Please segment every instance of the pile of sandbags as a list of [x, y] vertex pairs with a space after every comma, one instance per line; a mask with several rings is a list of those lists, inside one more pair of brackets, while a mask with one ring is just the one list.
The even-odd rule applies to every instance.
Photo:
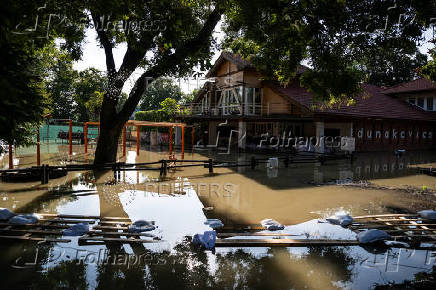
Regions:
[[281, 230], [285, 229], [284, 228], [284, 226], [278, 222], [272, 219], [265, 219], [261, 221], [261, 224], [264, 229], [272, 231]]
[[157, 227], [153, 221], [138, 220], [128, 226], [128, 231], [132, 233], [138, 233], [142, 232], [155, 230]]
[[206, 231], [202, 234], [196, 234], [193, 236], [192, 243], [196, 246], [207, 249], [207, 250], [211, 250], [215, 247], [216, 239], [216, 232], [214, 231]]
[[207, 220], [204, 224], [209, 226], [213, 229], [215, 229], [222, 228], [224, 225], [222, 221], [218, 219], [207, 219]]
[[63, 235], [66, 236], [81, 236], [89, 232], [89, 227], [88, 223], [80, 223], [76, 224], [67, 229], [63, 230]]
[[358, 234], [357, 235], [357, 239], [360, 243], [367, 244], [381, 241], [388, 240], [392, 238], [387, 232], [381, 230], [375, 229], [371, 229], [369, 230], [363, 231]]
[[436, 220], [436, 211], [434, 210], [421, 210], [423, 211], [419, 211], [418, 213], [421, 218], [426, 219], [432, 220]]
[[325, 219], [331, 224], [338, 225], [345, 227], [348, 226], [352, 224], [354, 220], [353, 219], [349, 214], [342, 212], [338, 212], [340, 213], [336, 213], [335, 215]]
[[8, 220], [16, 215], [16, 214], [10, 211], [9, 209], [5, 208], [0, 208], [0, 219], [1, 221], [5, 221]]

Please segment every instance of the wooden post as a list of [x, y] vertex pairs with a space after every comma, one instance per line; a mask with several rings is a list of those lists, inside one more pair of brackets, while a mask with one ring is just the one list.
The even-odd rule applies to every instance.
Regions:
[[72, 153], [72, 121], [70, 118], [69, 123], [69, 154], [71, 157]]
[[126, 125], [124, 125], [123, 132], [123, 156], [126, 156]]
[[39, 127], [38, 125], [37, 132], [37, 166], [40, 166], [40, 132]]
[[290, 157], [286, 156], [284, 162], [285, 168], [288, 168], [289, 166], [289, 158]]
[[209, 173], [213, 173], [213, 163], [212, 159], [209, 159], [208, 162]]
[[13, 163], [12, 148], [12, 144], [9, 144], [9, 149], [8, 147], [9, 151], [8, 153], [9, 159], [9, 169], [13, 169]]
[[194, 138], [195, 135], [194, 132], [195, 129], [193, 125], [192, 128], [192, 149], [194, 149], [194, 143], [195, 145], [194, 141], [195, 143]]
[[181, 129], [181, 143], [182, 159], [184, 159], [184, 126], [182, 126]]
[[140, 146], [140, 126], [137, 126], [137, 156], [139, 156]]
[[85, 137], [84, 135], [85, 145], [85, 153], [87, 153], [88, 137], [88, 123], [85, 123], [84, 128], [84, 133]]
[[173, 135], [173, 127], [171, 127], [173, 126], [169, 127], [169, 154], [171, 157], [172, 153], [172, 149]]

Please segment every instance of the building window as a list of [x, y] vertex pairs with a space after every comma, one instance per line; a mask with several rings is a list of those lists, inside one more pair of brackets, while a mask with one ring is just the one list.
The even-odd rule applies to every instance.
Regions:
[[418, 98], [417, 101], [417, 106], [422, 107], [420, 108], [424, 108], [424, 98]]
[[240, 107], [241, 100], [242, 96], [242, 88], [240, 87], [236, 87], [238, 88], [234, 88], [223, 90], [219, 102], [219, 106], [222, 111], [223, 116], [224, 115], [235, 115], [241, 114]]
[[427, 110], [429, 111], [433, 111], [434, 109], [433, 97], [428, 97], [427, 100]]
[[410, 104], [415, 105], [416, 105], [416, 98], [409, 98], [408, 101]]
[[245, 90], [245, 114], [248, 115], [253, 115], [260, 114], [261, 110], [261, 93], [260, 88], [252, 88], [246, 87]]

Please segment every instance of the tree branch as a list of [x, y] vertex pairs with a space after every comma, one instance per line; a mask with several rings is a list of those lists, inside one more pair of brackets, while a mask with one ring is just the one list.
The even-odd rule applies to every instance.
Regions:
[[128, 98], [119, 114], [120, 118], [128, 118], [132, 114], [139, 102], [141, 97], [146, 89], [150, 77], [154, 79], [164, 74], [169, 71], [187, 58], [188, 56], [196, 54], [204, 45], [206, 45], [216, 25], [220, 19], [223, 12], [221, 8], [216, 7], [209, 15], [201, 30], [199, 32], [195, 37], [188, 40], [183, 44], [177, 48], [173, 54], [165, 56], [160, 60], [158, 64], [142, 74], [140, 78], [135, 83], [134, 87], [130, 93]]
[[96, 13], [91, 12], [91, 15], [93, 19], [95, 29], [97, 33], [101, 43], [104, 49], [106, 58], [106, 63], [108, 75], [109, 76], [113, 75], [116, 71], [115, 67], [115, 63], [112, 50], [112, 46], [113, 46], [102, 26], [103, 25], [99, 19], [98, 15], [94, 14]]

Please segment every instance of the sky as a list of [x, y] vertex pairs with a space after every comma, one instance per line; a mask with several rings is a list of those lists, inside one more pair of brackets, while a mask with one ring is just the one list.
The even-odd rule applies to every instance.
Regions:
[[[103, 48], [100, 47], [96, 39], [97, 35], [96, 31], [93, 29], [88, 29], [86, 32], [86, 36], [83, 47], [83, 54], [81, 60], [74, 63], [73, 68], [80, 71], [92, 67], [96, 68], [102, 71], [106, 71], [105, 54]], [[189, 93], [197, 88], [201, 88], [205, 81], [200, 79], [190, 78], [192, 79], [174, 79], [176, 83], [180, 85], [181, 90], [185, 93]], [[125, 53], [127, 49], [126, 43], [121, 43], [113, 51], [116, 68], [119, 69]], [[142, 69], [137, 69], [131, 76], [125, 84], [123, 88], [123, 92], [129, 93], [135, 82], [140, 76], [143, 71]], [[220, 21], [215, 28], [213, 36], [217, 39], [218, 43], [223, 39], [223, 34], [220, 28], [222, 23]], [[220, 53], [219, 51], [213, 51], [212, 64], [219, 57]]]
[[[97, 34], [96, 34], [95, 30], [87, 29], [85, 41], [83, 48], [83, 55], [81, 60], [74, 63], [74, 68], [77, 70], [83, 70], [90, 67], [94, 67], [105, 72], [106, 68], [104, 50], [99, 45], [96, 39]], [[174, 79], [180, 86], [181, 90], [186, 93], [190, 93], [193, 89], [200, 88], [203, 84], [205, 80], [197, 80], [193, 78], [188, 79]], [[124, 54], [128, 46], [124, 43], [119, 45], [113, 50], [114, 58], [117, 69], [120, 67]], [[419, 48], [422, 53], [427, 53], [429, 49], [433, 47], [433, 44], [429, 42], [433, 36], [433, 31], [430, 29], [425, 32], [424, 36], [425, 40], [421, 43]], [[134, 82], [141, 74], [143, 70], [137, 69], [131, 76], [125, 84], [123, 88], [124, 92], [129, 93], [134, 84]], [[214, 35], [217, 39], [219, 44], [223, 38], [223, 34], [220, 28], [222, 23], [219, 23], [215, 29]], [[219, 57], [220, 51], [215, 51], [212, 59], [212, 63]]]

